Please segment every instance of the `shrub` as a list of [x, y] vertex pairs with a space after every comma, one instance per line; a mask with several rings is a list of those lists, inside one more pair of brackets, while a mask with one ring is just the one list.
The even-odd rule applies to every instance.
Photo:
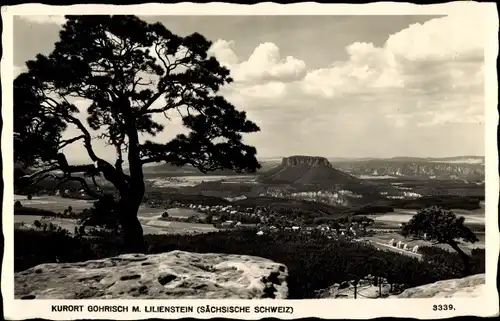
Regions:
[[[419, 248], [419, 252], [424, 255], [424, 260], [427, 261], [434, 263], [432, 264], [442, 265], [444, 269], [448, 269], [451, 273], [459, 275], [463, 268], [463, 265], [459, 255], [455, 252], [452, 252], [448, 250], [437, 247], [429, 246], [424, 246]], [[471, 251], [470, 257], [471, 265], [471, 273], [476, 274], [485, 273], [485, 250], [483, 249], [476, 248]]]
[[380, 205], [367, 205], [360, 208], [354, 210], [354, 215], [362, 215], [377, 214], [381, 214], [389, 212], [394, 212], [394, 208], [390, 206]]
[[71, 236], [67, 231], [59, 229], [46, 231], [34, 230], [20, 230], [16, 229], [14, 233], [14, 267], [15, 271], [21, 271], [42, 263], [67, 262], [76, 262], [107, 257], [116, 255], [120, 253], [119, 244], [118, 246], [110, 239], [99, 239], [96, 245], [95, 239], [85, 239]]
[[437, 206], [441, 207], [445, 209], [456, 209], [475, 210], [480, 208], [480, 202], [481, 198], [477, 197], [466, 197], [451, 195], [439, 195], [435, 196], [426, 196], [413, 200], [406, 199], [404, 200], [391, 200], [390, 205], [397, 208], [414, 209], [422, 209], [433, 206]]
[[14, 215], [38, 215], [43, 216], [52, 217], [56, 216], [56, 213], [51, 211], [36, 208], [23, 206], [18, 206], [20, 207], [14, 207]]
[[[79, 224], [84, 224], [85, 226], [102, 227], [110, 229], [118, 229], [119, 225], [119, 221], [115, 211], [116, 205], [117, 204], [112, 195], [106, 195], [94, 202], [93, 206], [89, 209], [83, 210], [80, 214]], [[72, 208], [70, 207], [67, 209], [71, 212]]]

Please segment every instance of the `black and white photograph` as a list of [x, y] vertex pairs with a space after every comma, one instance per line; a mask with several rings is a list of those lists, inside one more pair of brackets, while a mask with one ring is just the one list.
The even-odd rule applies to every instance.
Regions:
[[[453, 299], [473, 299], [498, 306], [498, 293], [492, 292], [498, 257], [498, 158], [495, 135], [498, 120], [497, 103], [493, 79], [486, 80], [499, 48], [490, 46], [498, 29], [478, 3], [477, 16], [468, 9], [444, 11], [407, 10], [400, 14], [373, 11], [369, 14], [343, 13], [245, 14], [243, 9], [231, 14], [201, 13], [169, 14], [167, 10], [107, 10], [91, 12], [49, 7], [28, 13], [3, 11], [11, 32], [2, 38], [12, 46], [2, 59], [2, 91], [12, 93], [2, 112], [12, 115], [1, 136], [5, 187], [3, 219], [6, 247], [2, 285], [4, 300], [11, 294], [18, 308], [37, 302], [36, 310], [55, 318], [91, 312], [131, 316], [132, 306], [105, 305], [108, 300], [162, 300], [160, 305], [143, 303], [136, 318], [150, 317], [152, 313], [238, 313], [244, 306], [222, 306], [232, 300], [253, 300], [247, 318], [267, 316], [293, 318], [294, 300], [340, 306], [354, 302], [407, 302], [399, 299], [441, 299], [425, 305], [427, 312], [446, 311], [466, 314], [474, 306], [454, 305]], [[223, 300], [220, 308], [193, 308], [176, 302], [191, 300]], [[28, 317], [31, 309], [10, 312]], [[487, 62], [489, 48], [495, 48], [492, 61]], [[94, 307], [77, 307], [90, 299]], [[316, 313], [300, 309], [301, 317]], [[51, 300], [64, 300], [65, 304], [50, 304]]]

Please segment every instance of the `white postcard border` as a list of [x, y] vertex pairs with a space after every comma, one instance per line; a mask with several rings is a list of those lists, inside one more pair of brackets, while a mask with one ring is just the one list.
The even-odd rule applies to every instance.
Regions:
[[[496, 108], [498, 93], [496, 62], [498, 51], [498, 14], [494, 3], [457, 2], [424, 6], [405, 3], [382, 2], [369, 4], [321, 4], [308, 2], [295, 4], [282, 5], [268, 2], [255, 5], [240, 5], [220, 3], [198, 4], [189, 3], [171, 4], [151, 4], [120, 6], [108, 5], [88, 5], [54, 6], [30, 4], [2, 7], [2, 16], [4, 27], [2, 38], [4, 53], [1, 62], [3, 131], [2, 136], [2, 149], [4, 189], [3, 216], [3, 232], [5, 240], [1, 287], [4, 300], [5, 319], [44, 318], [58, 320], [89, 318], [116, 319], [175, 318], [193, 317], [203, 319], [217, 317], [223, 317], [253, 320], [268, 317], [291, 319], [307, 317], [365, 319], [385, 316], [433, 319], [467, 315], [488, 316], [498, 315], [499, 302], [496, 280], [500, 238], [498, 228], [498, 207], [499, 185], [497, 138], [498, 113]], [[304, 300], [80, 300], [14, 300], [13, 255], [13, 202], [9, 201], [13, 196], [13, 127], [12, 123], [13, 37], [13, 15], [107, 14], [164, 15], [316, 15], [351, 15], [452, 14], [465, 12], [489, 23], [487, 44], [485, 50], [485, 76], [486, 194], [486, 294], [480, 298], [452, 298], [363, 300], [361, 306], [358, 300], [330, 300], [326, 299]], [[132, 306], [194, 306], [194, 313], [143, 313], [134, 312], [122, 313], [90, 313], [86, 307], [95, 305], [128, 305], [131, 312]], [[198, 314], [195, 307], [208, 305], [217, 306], [243, 305], [251, 308], [270, 305], [274, 306], [293, 307], [293, 314], [252, 313], [246, 314]], [[85, 305], [82, 313], [68, 312], [50, 312], [53, 304]], [[453, 304], [455, 311], [432, 311], [433, 304]]]

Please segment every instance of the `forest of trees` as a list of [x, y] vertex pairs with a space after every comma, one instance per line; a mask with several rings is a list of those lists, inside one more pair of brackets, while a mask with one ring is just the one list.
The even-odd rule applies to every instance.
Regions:
[[[256, 237], [254, 231], [234, 230], [195, 235], [145, 235], [150, 254], [179, 250], [206, 253], [222, 253], [252, 255], [267, 258], [286, 265], [289, 271], [288, 283], [290, 299], [313, 298], [317, 290], [351, 279], [352, 274], [364, 277], [369, 274], [387, 278], [389, 282], [407, 287], [411, 287], [431, 283], [439, 280], [462, 277], [463, 267], [460, 257], [455, 253], [433, 247], [421, 249], [424, 256], [422, 261], [391, 252], [377, 251], [374, 247], [346, 241], [332, 241], [320, 235], [298, 235], [294, 233], [273, 233]], [[72, 237], [62, 232], [42, 232], [20, 230], [15, 232], [15, 271], [21, 271], [41, 263], [56, 262], [75, 262], [114, 256], [121, 252], [115, 238], [88, 239]], [[473, 250], [470, 257], [471, 273], [484, 273], [485, 265], [484, 250]]]

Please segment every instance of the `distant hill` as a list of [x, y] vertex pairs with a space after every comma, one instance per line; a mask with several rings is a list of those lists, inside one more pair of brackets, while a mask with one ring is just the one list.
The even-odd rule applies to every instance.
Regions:
[[424, 158], [402, 157], [395, 157], [387, 159], [390, 161], [406, 161], [421, 162], [444, 163], [468, 164], [484, 164], [485, 160], [485, 156], [478, 156], [467, 155], [463, 156], [446, 157], [436, 158]]
[[436, 158], [422, 158], [400, 157], [385, 159], [353, 160], [345, 160], [333, 162], [334, 166], [353, 175], [362, 176], [362, 175], [385, 176], [416, 178], [455, 179], [475, 181], [480, 181], [484, 180], [485, 174], [484, 157], [472, 156], [458, 156], [460, 157]]
[[456, 156], [458, 157], [437, 158], [428, 158], [427, 160], [431, 162], [453, 163], [462, 164], [477, 164], [484, 165], [485, 163], [485, 157], [483, 156]]
[[210, 175], [215, 176], [222, 175], [220, 176], [239, 175], [243, 174], [230, 170], [219, 170], [210, 172], [207, 174], [203, 174], [202, 172], [190, 165], [186, 165], [181, 167], [174, 165], [166, 163], [161, 163], [163, 164], [154, 165], [142, 168], [144, 172], [147, 176], [149, 174], [171, 176], [187, 176]]
[[283, 158], [281, 164], [259, 175], [257, 179], [258, 182], [269, 184], [313, 185], [318, 185], [324, 187], [330, 187], [339, 184], [351, 183], [359, 179], [334, 168], [330, 162], [325, 157], [303, 156], [293, 156]]
[[[147, 175], [154, 175], [177, 176], [201, 176], [205, 175], [210, 176], [217, 176], [244, 175], [231, 170], [220, 170], [214, 171], [204, 174], [189, 164], [181, 167], [174, 165], [166, 163], [162, 163], [160, 164], [154, 164], [143, 168], [144, 173]], [[259, 161], [261, 168], [257, 173], [266, 171], [272, 168], [277, 164], [275, 160], [271, 159], [271, 160], [264, 159]], [[243, 174], [246, 175], [257, 175], [255, 174]]]
[[444, 157], [439, 158], [427, 157], [410, 157], [402, 156], [387, 158], [349, 158], [333, 157], [327, 159], [333, 163], [356, 162], [367, 162], [371, 161], [386, 162], [429, 162], [448, 163], [471, 164], [484, 164], [485, 160], [485, 156], [466, 155], [462, 156]]
[[[172, 173], [184, 175], [199, 175], [203, 174], [193, 167], [189, 165], [183, 166], [182, 167], [173, 165], [168, 163], [162, 163], [160, 164], [153, 164], [149, 166], [143, 167], [143, 172], [146, 174], [168, 174]], [[127, 169], [124, 170], [127, 171]]]

